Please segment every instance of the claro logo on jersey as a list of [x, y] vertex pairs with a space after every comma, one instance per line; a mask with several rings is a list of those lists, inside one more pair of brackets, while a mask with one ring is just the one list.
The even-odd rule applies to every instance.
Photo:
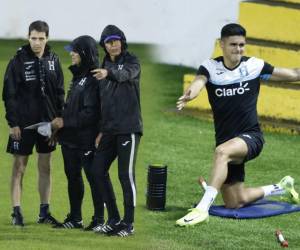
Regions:
[[220, 97], [233, 96], [238, 95], [242, 95], [246, 92], [250, 90], [250, 88], [248, 88], [248, 82], [243, 85], [243, 83], [241, 82], [239, 87], [233, 88], [217, 88], [215, 91], [216, 96]]

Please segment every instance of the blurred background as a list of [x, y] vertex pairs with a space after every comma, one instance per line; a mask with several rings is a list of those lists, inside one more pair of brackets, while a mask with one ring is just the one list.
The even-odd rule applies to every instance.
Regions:
[[220, 29], [225, 23], [237, 21], [239, 0], [193, 0], [179, 1], [169, 0], [117, 0], [113, 1], [93, 0], [78, 1], [56, 0], [49, 1], [31, 0], [6, 0], [1, 2], [0, 19], [0, 38], [10, 39], [15, 38], [26, 38], [29, 24], [33, 21], [40, 19], [46, 21], [50, 27], [50, 40], [71, 40], [80, 35], [87, 34], [98, 40], [101, 32], [107, 24], [114, 24], [123, 29], [130, 43], [142, 43], [158, 45], [157, 56], [161, 62], [196, 67], [206, 58], [211, 56], [214, 46], [214, 42], [219, 36]]

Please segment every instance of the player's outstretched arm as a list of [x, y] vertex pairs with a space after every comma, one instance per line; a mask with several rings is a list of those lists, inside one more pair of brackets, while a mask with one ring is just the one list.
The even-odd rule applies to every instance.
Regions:
[[207, 82], [207, 80], [206, 76], [202, 75], [197, 75], [195, 78], [195, 79], [187, 89], [181, 97], [180, 96], [177, 102], [177, 109], [180, 110], [185, 106], [185, 104], [191, 100], [192, 100], [197, 97], [202, 89], [203, 89]]
[[279, 68], [275, 67], [271, 76], [269, 80], [274, 81], [287, 81], [289, 82], [300, 81], [300, 68], [295, 69], [283, 68]]

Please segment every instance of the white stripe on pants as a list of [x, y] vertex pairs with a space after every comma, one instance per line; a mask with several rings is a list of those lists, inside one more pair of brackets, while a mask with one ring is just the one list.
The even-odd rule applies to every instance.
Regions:
[[135, 135], [133, 132], [131, 135], [132, 142], [131, 147], [130, 157], [129, 166], [129, 177], [132, 190], [133, 194], [133, 202], [134, 208], [136, 205], [136, 190], [133, 175], [133, 168], [135, 152]]

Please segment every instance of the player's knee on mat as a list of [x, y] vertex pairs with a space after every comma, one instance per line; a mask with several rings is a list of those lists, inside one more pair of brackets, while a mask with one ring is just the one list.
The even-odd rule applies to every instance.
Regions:
[[241, 207], [240, 204], [241, 203], [235, 202], [227, 202], [224, 204], [225, 208], [232, 209], [236, 209]]
[[225, 204], [223, 205], [227, 208], [234, 209], [236, 209], [243, 207], [247, 202], [246, 199], [242, 198], [244, 197], [240, 197], [236, 200], [234, 200], [224, 201]]

